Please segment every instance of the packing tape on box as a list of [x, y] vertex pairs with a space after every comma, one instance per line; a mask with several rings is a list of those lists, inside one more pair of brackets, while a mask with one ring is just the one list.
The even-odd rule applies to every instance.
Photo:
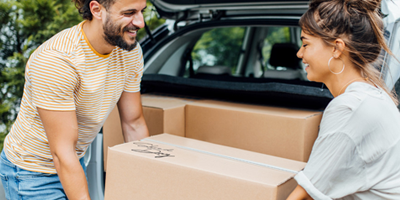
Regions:
[[260, 166], [283, 171], [291, 173], [297, 174], [299, 171], [288, 169], [276, 166], [258, 162], [248, 160], [234, 157], [230, 156], [223, 155], [210, 152], [193, 148], [182, 146], [165, 142], [155, 140], [147, 138], [140, 140], [142, 141], [146, 141], [153, 142], [166, 145], [175, 147], [183, 149], [200, 153], [206, 154], [223, 158], [237, 161], [246, 163]]

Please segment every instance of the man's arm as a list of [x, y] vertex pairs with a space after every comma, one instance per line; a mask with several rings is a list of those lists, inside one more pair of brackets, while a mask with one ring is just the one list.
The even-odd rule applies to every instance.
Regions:
[[290, 195], [287, 199], [288, 200], [313, 200], [306, 191], [307, 190], [304, 190], [299, 184], [295, 189]]
[[118, 103], [118, 108], [120, 116], [122, 129], [125, 142], [131, 142], [129, 141], [139, 140], [149, 136], [148, 128], [147, 127], [143, 115], [140, 92], [136, 92], [132, 93], [128, 92], [123, 92]]
[[68, 198], [69, 199], [86, 200], [90, 199], [86, 177], [75, 150], [78, 139], [78, 125], [75, 111], [51, 111], [38, 108], [39, 115], [44, 127], [48, 140], [54, 164], [64, 190]]

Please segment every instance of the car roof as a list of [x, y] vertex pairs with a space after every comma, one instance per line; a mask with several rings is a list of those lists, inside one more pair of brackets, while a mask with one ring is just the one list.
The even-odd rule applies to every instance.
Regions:
[[250, 0], [252, 1], [244, 0], [161, 0], [164, 2], [177, 5], [190, 5], [197, 4], [195, 5], [202, 4], [222, 4], [229, 5], [235, 3], [244, 3], [263, 2], [290, 2], [288, 3], [294, 2], [305, 1], [303, 0], [284, 0], [280, 1], [274, 0]]
[[156, 8], [161, 17], [172, 19], [178, 19], [182, 20], [191, 19], [198, 19], [208, 15], [212, 15], [217, 12], [221, 13], [222, 11], [224, 16], [247, 16], [275, 14], [284, 15], [302, 15], [308, 8], [309, 1], [301, 0], [252, 0], [248, 1], [244, 0], [150, 0]]

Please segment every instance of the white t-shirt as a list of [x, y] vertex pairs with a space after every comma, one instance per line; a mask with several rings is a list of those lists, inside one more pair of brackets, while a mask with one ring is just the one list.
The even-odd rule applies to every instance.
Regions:
[[320, 127], [319, 135], [314, 145], [309, 161], [304, 170], [295, 176], [298, 184], [304, 188], [311, 197], [317, 200], [334, 199], [359, 199], [366, 200], [389, 199], [400, 200], [400, 113], [388, 94], [384, 91], [366, 83], [356, 82], [348, 86], [345, 93], [333, 99], [324, 112]]

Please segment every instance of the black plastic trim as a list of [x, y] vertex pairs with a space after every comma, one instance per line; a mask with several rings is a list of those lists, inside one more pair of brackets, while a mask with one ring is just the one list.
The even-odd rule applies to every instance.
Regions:
[[236, 82], [213, 80], [187, 78], [156, 74], [144, 74], [142, 81], [142, 93], [156, 92], [180, 95], [187, 95], [202, 98], [220, 99], [220, 100], [241, 102], [262, 104], [283, 106], [286, 107], [294, 107], [318, 109], [324, 109], [333, 97], [327, 88], [321, 90], [321, 83], [317, 83], [302, 81], [304, 83], [299, 85], [300, 81], [296, 81], [296, 84], [290, 84], [291, 81], [284, 80], [280, 81], [275, 79], [264, 79], [265, 82]]

